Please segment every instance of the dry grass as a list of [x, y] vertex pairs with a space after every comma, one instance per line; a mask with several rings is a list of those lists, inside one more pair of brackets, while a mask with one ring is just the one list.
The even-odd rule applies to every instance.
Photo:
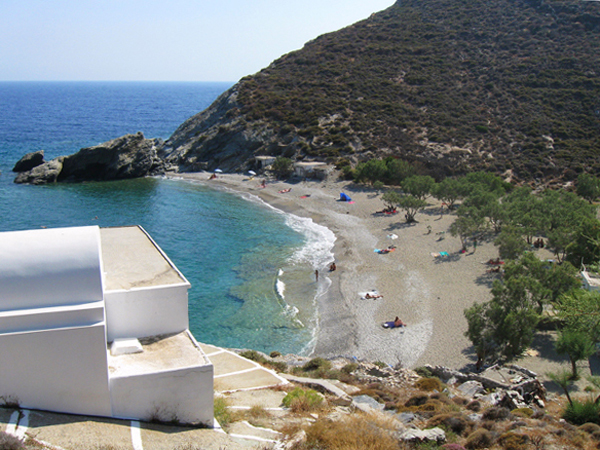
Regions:
[[329, 450], [352, 450], [356, 449], [367, 450], [396, 450], [400, 449], [399, 441], [392, 434], [395, 430], [392, 422], [379, 417], [354, 414], [346, 417], [342, 420], [334, 422], [322, 420], [316, 422], [306, 429], [307, 437], [306, 443], [297, 445], [293, 450], [305, 450], [317, 448], [323, 448]]

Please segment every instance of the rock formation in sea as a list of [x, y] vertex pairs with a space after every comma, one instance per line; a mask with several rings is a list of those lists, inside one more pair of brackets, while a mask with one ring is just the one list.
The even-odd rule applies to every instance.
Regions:
[[157, 149], [163, 145], [163, 141], [159, 139], [146, 139], [142, 133], [136, 133], [123, 136], [93, 147], [84, 148], [74, 154], [67, 156], [62, 156], [35, 166], [29, 170], [20, 172], [15, 179], [15, 183], [43, 184], [57, 182], [101, 181], [136, 178], [154, 174], [162, 172], [163, 164], [161, 159], [157, 155]]
[[12, 170], [14, 172], [25, 172], [31, 170], [45, 162], [44, 157], [44, 150], [40, 150], [38, 151], [29, 153], [23, 156], [15, 165]]

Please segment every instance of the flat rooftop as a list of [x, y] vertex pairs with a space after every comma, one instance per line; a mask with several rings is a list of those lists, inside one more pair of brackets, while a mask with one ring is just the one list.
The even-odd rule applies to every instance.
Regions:
[[179, 284], [190, 284], [183, 275], [177, 270], [166, 256], [148, 235], [138, 225], [128, 227], [100, 228], [101, 240], [101, 250], [105, 275], [105, 290], [128, 290], [135, 288], [152, 287]]
[[108, 348], [108, 365], [111, 376], [128, 376], [195, 367], [210, 364], [201, 349], [197, 347], [186, 331], [171, 335], [165, 335], [139, 339], [143, 349], [143, 352], [113, 356]]

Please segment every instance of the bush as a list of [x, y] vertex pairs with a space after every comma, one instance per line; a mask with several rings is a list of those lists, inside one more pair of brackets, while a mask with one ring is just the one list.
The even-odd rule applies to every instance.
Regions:
[[276, 358], [282, 355], [281, 354], [281, 353], [277, 351], [272, 351], [269, 356], [272, 358]]
[[564, 411], [562, 417], [567, 421], [575, 425], [582, 425], [589, 422], [590, 423], [600, 424], [600, 405], [595, 404], [593, 400], [591, 399], [582, 402], [577, 400], [573, 400], [572, 404], [569, 404]]
[[529, 439], [528, 435], [509, 432], [504, 434], [498, 439], [498, 443], [501, 445], [504, 450], [527, 450]]
[[600, 441], [600, 425], [593, 423], [586, 423], [582, 425], [577, 428], [582, 431], [583, 431], [588, 434], [596, 441]]
[[433, 375], [430, 369], [426, 367], [419, 367], [414, 369], [415, 372], [422, 377], [429, 378], [433, 377]]
[[436, 390], [439, 392], [443, 390], [444, 386], [442, 382], [437, 378], [433, 377], [431, 378], [422, 378], [417, 381], [414, 386], [419, 389], [426, 391], [432, 391]]
[[489, 420], [498, 421], [506, 419], [510, 416], [510, 409], [503, 407], [492, 407], [485, 410], [482, 415], [482, 420]]
[[293, 161], [290, 159], [282, 156], [278, 156], [275, 160], [272, 165], [272, 169], [275, 174], [278, 178], [284, 178], [289, 176], [293, 171]]
[[490, 447], [493, 442], [493, 436], [491, 432], [487, 430], [483, 429], [478, 429], [468, 436], [465, 444], [465, 448], [470, 450], [479, 449]]
[[532, 416], [534, 412], [531, 408], [525, 407], [521, 408], [518, 408], [511, 411], [511, 414], [515, 415], [515, 416], [528, 418]]
[[289, 408], [294, 412], [306, 412], [319, 407], [323, 401], [323, 397], [314, 390], [304, 390], [298, 387], [286, 395], [282, 401], [283, 405]]
[[342, 367], [341, 371], [347, 374], [350, 374], [358, 369], [358, 364], [354, 363], [349, 363]]
[[432, 428], [438, 426], [443, 426], [446, 430], [450, 430], [454, 433], [458, 435], [462, 435], [471, 430], [471, 422], [461, 415], [459, 414], [440, 414], [431, 418], [427, 423], [427, 428]]
[[302, 366], [302, 370], [306, 372], [314, 371], [320, 369], [324, 370], [328, 370], [332, 367], [330, 361], [324, 359], [319, 357], [310, 360]]

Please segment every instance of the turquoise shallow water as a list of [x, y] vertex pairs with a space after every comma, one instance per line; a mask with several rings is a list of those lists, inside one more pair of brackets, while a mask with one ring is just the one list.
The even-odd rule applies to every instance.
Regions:
[[34, 228], [89, 225], [110, 226], [140, 224], [147, 230], [193, 285], [189, 295], [191, 330], [198, 340], [221, 346], [285, 352], [304, 353], [309, 352], [317, 323], [314, 298], [317, 294], [317, 286], [312, 279], [313, 269], [329, 259], [333, 236], [329, 231], [306, 220], [284, 214], [266, 206], [256, 199], [213, 189], [186, 181], [156, 178], [112, 182], [35, 186], [15, 185], [10, 169], [23, 154], [43, 148], [48, 159], [128, 133], [143, 131], [146, 136], [167, 138], [184, 119], [207, 107], [229, 84], [183, 83], [0, 83], [0, 231]]

